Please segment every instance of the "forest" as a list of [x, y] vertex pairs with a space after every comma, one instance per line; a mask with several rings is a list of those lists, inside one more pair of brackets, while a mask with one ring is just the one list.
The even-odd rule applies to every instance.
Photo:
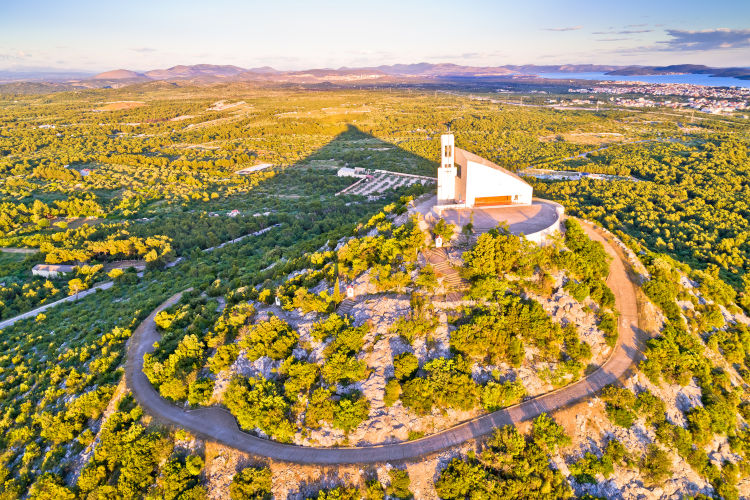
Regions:
[[592, 220], [597, 220], [610, 229], [622, 232], [648, 248], [669, 254], [694, 268], [703, 269], [716, 266], [722, 276], [740, 291], [750, 290], [745, 277], [750, 269], [750, 159], [747, 139], [724, 133], [704, 133], [703, 137], [648, 144], [635, 144], [613, 148], [590, 158], [592, 164], [626, 164], [637, 181], [619, 181], [585, 180], [559, 183], [535, 183], [536, 193], [564, 203], [570, 212]]

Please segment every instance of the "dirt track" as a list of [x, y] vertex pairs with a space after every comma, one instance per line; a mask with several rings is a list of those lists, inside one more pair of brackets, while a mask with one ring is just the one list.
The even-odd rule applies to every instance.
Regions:
[[638, 315], [635, 286], [630, 280], [621, 254], [599, 233], [586, 224], [582, 224], [589, 237], [604, 244], [606, 250], [613, 257], [607, 282], [615, 296], [616, 307], [620, 311], [618, 343], [611, 357], [597, 370], [576, 383], [509, 408], [485, 415], [443, 431], [417, 440], [378, 446], [339, 448], [320, 448], [289, 445], [257, 437], [240, 430], [233, 416], [225, 409], [216, 407], [188, 410], [177, 407], [160, 397], [143, 372], [143, 355], [153, 349], [153, 343], [160, 338], [153, 321], [156, 313], [178, 301], [182, 293], [175, 295], [159, 306], [135, 331], [129, 345], [126, 369], [126, 380], [129, 388], [146, 411], [164, 420], [186, 429], [197, 435], [251, 454], [294, 463], [317, 464], [371, 463], [412, 459], [448, 448], [490, 433], [497, 427], [520, 422], [576, 403], [598, 392], [605, 386], [613, 383], [623, 376], [640, 357], [638, 345]]

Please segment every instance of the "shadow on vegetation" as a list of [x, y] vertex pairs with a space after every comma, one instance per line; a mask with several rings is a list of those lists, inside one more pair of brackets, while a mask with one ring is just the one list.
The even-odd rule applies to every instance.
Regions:
[[395, 144], [384, 141], [361, 130], [352, 124], [348, 124], [346, 130], [335, 137], [329, 142], [298, 163], [301, 165], [313, 162], [329, 162], [333, 160], [344, 162], [344, 166], [352, 168], [378, 169], [411, 174], [434, 176], [438, 163], [408, 151]]

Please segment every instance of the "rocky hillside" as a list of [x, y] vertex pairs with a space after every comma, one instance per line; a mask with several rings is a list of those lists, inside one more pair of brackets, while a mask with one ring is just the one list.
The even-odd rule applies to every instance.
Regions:
[[[212, 495], [218, 498], [233, 486], [231, 470], [249, 465], [268, 472], [274, 498], [382, 498], [383, 491], [391, 491], [390, 498], [406, 498], [392, 493], [404, 484], [415, 498], [563, 498], [573, 496], [591, 498], [745, 498], [750, 492], [747, 463], [750, 438], [746, 420], [750, 415], [746, 392], [747, 350], [750, 345], [749, 317], [727, 297], [728, 288], [709, 273], [693, 271], [663, 256], [638, 252], [616, 239], [623, 256], [645, 289], [640, 299], [643, 332], [645, 359], [619, 386], [607, 388], [597, 397], [513, 428], [499, 429], [494, 436], [418, 460], [362, 467], [308, 467], [258, 461], [222, 447], [207, 467], [226, 467], [210, 476]], [[551, 293], [527, 292], [538, 299], [560, 325], [569, 321], [585, 331], [586, 315], [576, 307], [595, 308], [587, 296], [584, 306], [574, 306], [556, 277], [550, 281]], [[374, 298], [367, 292], [374, 283], [363, 275], [355, 280], [357, 297], [369, 297], [356, 306], [353, 315], [355, 322], [381, 315], [387, 319], [402, 315], [408, 306], [385, 296]], [[426, 344], [389, 337], [391, 352], [374, 347], [364, 358], [375, 373], [390, 371], [389, 363], [372, 363], [395, 352], [414, 352], [421, 367], [430, 354]], [[676, 309], [652, 304], [665, 300], [656, 290], [662, 290], [666, 283], [672, 283]], [[382, 407], [368, 387], [369, 377], [362, 387], [376, 415]], [[449, 332], [434, 334], [435, 349], [440, 352], [441, 339], [457, 330], [442, 327]], [[372, 424], [394, 421], [371, 416], [364, 425], [373, 430]], [[388, 328], [381, 328], [375, 334], [388, 336]]]

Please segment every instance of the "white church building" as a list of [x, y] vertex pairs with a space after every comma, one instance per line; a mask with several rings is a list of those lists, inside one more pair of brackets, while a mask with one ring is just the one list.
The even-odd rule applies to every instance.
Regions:
[[477, 155], [454, 146], [454, 135], [449, 133], [441, 135], [441, 163], [438, 169], [437, 208], [444, 207], [471, 208], [478, 207], [532, 205], [533, 188], [519, 176]]

